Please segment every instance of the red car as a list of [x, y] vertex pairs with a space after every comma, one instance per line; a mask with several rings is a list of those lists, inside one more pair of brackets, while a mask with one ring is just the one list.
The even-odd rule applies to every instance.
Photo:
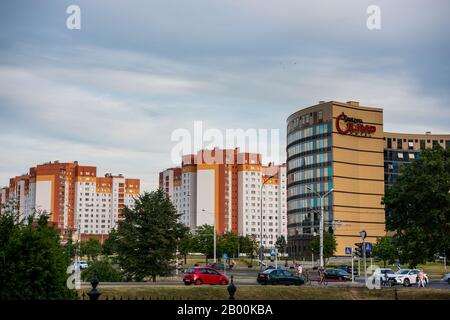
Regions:
[[187, 285], [193, 284], [198, 285], [205, 284], [222, 285], [226, 285], [230, 282], [227, 277], [216, 270], [208, 267], [191, 267], [186, 270], [183, 278], [183, 282]]

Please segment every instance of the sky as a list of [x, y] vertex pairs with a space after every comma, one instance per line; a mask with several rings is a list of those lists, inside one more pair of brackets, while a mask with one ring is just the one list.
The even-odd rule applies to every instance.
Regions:
[[[325, 101], [359, 101], [362, 105], [384, 108], [384, 131], [414, 133], [450, 133], [450, 17], [450, 2], [445, 0], [372, 1], [220, 0], [37, 1], [0, 1], [0, 185], [7, 185], [10, 177], [25, 173], [36, 164], [56, 160], [65, 162], [78, 160], [80, 164], [97, 166], [98, 174], [113, 173], [141, 179], [142, 190], [150, 191], [158, 186], [158, 171], [175, 166], [170, 155], [177, 142], [171, 140], [172, 133], [179, 128], [193, 131], [194, 121], [202, 121], [204, 129], [278, 129], [280, 137], [279, 161], [285, 161], [286, 118], [299, 109]], [[380, 7], [381, 30], [369, 30], [366, 25], [369, 4]], [[69, 30], [66, 25], [69, 5], [79, 5], [81, 24], [80, 30]]]

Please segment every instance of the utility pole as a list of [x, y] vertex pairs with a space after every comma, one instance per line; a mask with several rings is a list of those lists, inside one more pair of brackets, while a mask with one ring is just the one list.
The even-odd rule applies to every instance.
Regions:
[[363, 258], [364, 272], [364, 276], [365, 282], [367, 281], [366, 266], [366, 252], [365, 239], [367, 236], [367, 232], [364, 230], [363, 229], [360, 233], [360, 235], [362, 239], [362, 244]]
[[316, 197], [320, 198], [320, 204], [321, 208], [320, 213], [320, 223], [319, 227], [320, 239], [320, 267], [324, 267], [323, 249], [324, 235], [324, 229], [323, 231], [324, 223], [324, 198], [335, 189], [331, 188], [328, 192], [320, 194], [316, 192], [311, 188], [308, 186], [305, 187], [312, 192]]
[[213, 241], [214, 253], [213, 252], [214, 257], [214, 261], [215, 263], [217, 262], [216, 257], [216, 227], [215, 214], [204, 209], [202, 209], [202, 211], [213, 215], [213, 233], [214, 233], [213, 237]]
[[352, 274], [352, 284], [354, 281], [354, 257], [353, 252], [351, 257], [352, 261], [351, 259], [352, 265], [351, 270]]

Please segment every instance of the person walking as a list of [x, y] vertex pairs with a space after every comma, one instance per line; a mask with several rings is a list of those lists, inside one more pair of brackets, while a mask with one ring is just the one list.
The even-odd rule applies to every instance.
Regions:
[[420, 270], [417, 277], [418, 278], [417, 282], [417, 286], [418, 288], [422, 287], [424, 288], [426, 287], [426, 283], [424, 274], [423, 270]]
[[297, 272], [299, 277], [301, 277], [303, 272], [303, 268], [301, 264], [299, 264], [297, 268]]
[[325, 280], [325, 271], [323, 267], [319, 267], [318, 271], [319, 275], [319, 285], [325, 284], [325, 285], [327, 284]]

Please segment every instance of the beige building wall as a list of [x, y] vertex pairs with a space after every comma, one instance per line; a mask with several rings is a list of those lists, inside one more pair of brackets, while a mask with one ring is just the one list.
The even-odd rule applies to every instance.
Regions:
[[[345, 255], [345, 247], [354, 248], [356, 242], [362, 242], [359, 234], [361, 230], [365, 230], [368, 235], [366, 241], [375, 243], [377, 238], [385, 235], [385, 219], [384, 208], [381, 202], [384, 192], [384, 165], [383, 150], [384, 146], [383, 123], [383, 109], [363, 107], [356, 102], [341, 103], [333, 102], [332, 112], [333, 118], [332, 148], [333, 160], [333, 206], [335, 233], [338, 244], [336, 252], [337, 257]], [[338, 116], [344, 113], [348, 117], [361, 119], [364, 125], [369, 125], [375, 127], [376, 132], [369, 134], [342, 134], [337, 129]], [[339, 126], [345, 128], [346, 124], [339, 120]]]

